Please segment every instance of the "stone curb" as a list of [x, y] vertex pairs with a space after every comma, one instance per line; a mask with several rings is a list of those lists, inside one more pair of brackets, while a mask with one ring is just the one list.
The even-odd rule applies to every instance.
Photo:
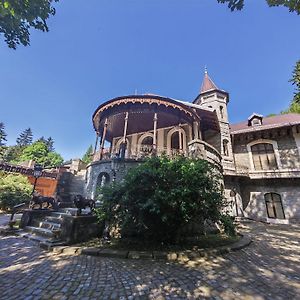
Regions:
[[53, 247], [51, 251], [55, 254], [76, 255], [84, 255], [93, 256], [114, 258], [131, 259], [152, 259], [159, 260], [178, 261], [183, 262], [192, 261], [204, 257], [223, 255], [232, 251], [237, 251], [242, 249], [250, 245], [252, 241], [248, 235], [242, 235], [241, 239], [231, 245], [219, 247], [215, 249], [208, 250], [190, 251], [175, 252], [153, 251], [139, 251], [117, 250], [106, 248], [103, 249], [99, 248], [83, 248], [79, 247], [65, 246]]

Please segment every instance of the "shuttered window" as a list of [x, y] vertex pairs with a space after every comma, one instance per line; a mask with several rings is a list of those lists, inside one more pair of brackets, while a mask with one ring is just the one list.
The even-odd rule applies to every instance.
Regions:
[[262, 143], [251, 146], [251, 150], [253, 159], [253, 162], [255, 170], [267, 170], [276, 169], [278, 168], [274, 151], [273, 146], [272, 144], [266, 143]]
[[285, 219], [285, 217], [282, 203], [280, 194], [274, 193], [268, 193], [264, 195], [265, 199], [265, 200], [268, 218], [274, 218], [281, 219]]

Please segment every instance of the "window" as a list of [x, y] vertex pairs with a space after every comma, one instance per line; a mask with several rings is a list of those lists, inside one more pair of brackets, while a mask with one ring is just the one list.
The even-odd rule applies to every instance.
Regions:
[[229, 156], [228, 142], [229, 141], [225, 139], [224, 141], [223, 139], [223, 153], [225, 156]]
[[267, 170], [276, 169], [278, 168], [274, 151], [273, 146], [272, 144], [268, 143], [260, 143], [252, 146], [251, 147], [252, 156], [253, 160], [254, 168], [256, 170]]
[[251, 124], [252, 126], [261, 125], [261, 119], [257, 118], [254, 118], [251, 122]]
[[223, 106], [220, 106], [220, 115], [223, 120], [224, 117], [224, 110]]
[[285, 217], [282, 203], [280, 194], [275, 193], [268, 193], [264, 195], [265, 199], [266, 206], [268, 218], [274, 218], [281, 219], [285, 219]]

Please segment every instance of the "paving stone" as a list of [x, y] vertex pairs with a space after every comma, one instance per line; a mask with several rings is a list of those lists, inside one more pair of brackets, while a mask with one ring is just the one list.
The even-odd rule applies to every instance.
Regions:
[[[152, 260], [146, 259], [136, 260], [113, 257], [100, 257], [99, 249], [93, 249], [98, 256], [76, 255], [54, 255], [39, 248], [37, 243], [20, 237], [6, 236], [0, 237], [0, 299], [60, 299], [169, 299], [232, 299], [236, 300], [253, 299], [262, 300], [275, 299], [299, 299], [299, 290], [300, 266], [297, 262], [300, 255], [300, 225], [279, 226], [253, 223], [240, 225], [240, 230], [248, 235], [254, 241], [246, 248], [228, 253], [223, 256], [201, 257], [185, 262], [193, 256], [193, 252], [186, 252], [181, 254], [182, 261], [178, 261], [176, 253], [167, 253], [168, 258], [174, 260]], [[152, 253], [155, 258], [167, 255], [158, 251]]]

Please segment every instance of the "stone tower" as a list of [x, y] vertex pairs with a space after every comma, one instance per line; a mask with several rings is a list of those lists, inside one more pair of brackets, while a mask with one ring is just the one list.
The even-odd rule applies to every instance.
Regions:
[[211, 136], [208, 134], [204, 139], [213, 145], [220, 151], [222, 157], [222, 164], [224, 169], [224, 173], [227, 174], [235, 172], [234, 160], [233, 156], [232, 145], [230, 134], [228, 114], [227, 106], [229, 101], [229, 95], [226, 91], [219, 89], [209, 76], [207, 70], [205, 70], [204, 78], [201, 87], [200, 92], [196, 99], [192, 103], [197, 104], [204, 108], [216, 111], [219, 122], [220, 128], [220, 134]]

